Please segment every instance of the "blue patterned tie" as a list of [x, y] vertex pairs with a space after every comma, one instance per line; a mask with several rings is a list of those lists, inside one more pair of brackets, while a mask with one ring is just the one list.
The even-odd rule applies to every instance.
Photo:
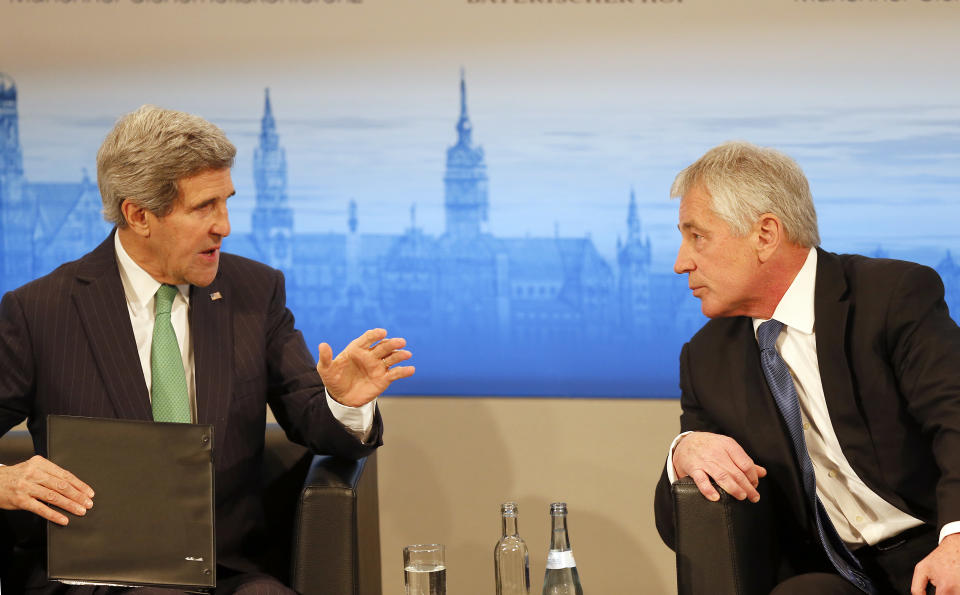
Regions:
[[167, 422], [190, 423], [191, 418], [189, 398], [182, 359], [177, 340], [170, 318], [173, 301], [178, 291], [176, 287], [171, 285], [161, 285], [156, 294], [155, 322], [151, 350], [151, 393], [153, 417], [155, 421]]
[[877, 593], [876, 589], [863, 572], [860, 563], [841, 540], [816, 493], [815, 472], [804, 440], [798, 396], [788, 367], [776, 348], [776, 341], [784, 325], [777, 320], [769, 320], [758, 326], [757, 337], [761, 352], [761, 364], [769, 387], [788, 429], [796, 456], [801, 468], [803, 485], [806, 496], [815, 513], [818, 534], [828, 558], [841, 575], [866, 593], [873, 595]]

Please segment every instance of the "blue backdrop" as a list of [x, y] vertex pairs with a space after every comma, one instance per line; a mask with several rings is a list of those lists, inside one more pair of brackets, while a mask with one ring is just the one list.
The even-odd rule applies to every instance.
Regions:
[[[488, 156], [476, 140], [465, 76], [452, 72], [440, 117], [448, 132], [428, 139], [443, 162], [433, 194], [402, 193], [390, 200], [403, 206], [375, 231], [365, 231], [365, 219], [379, 207], [376, 201], [345, 199], [338, 205], [322, 199], [326, 178], [312, 171], [299, 171], [297, 187], [292, 190], [285, 147], [309, 145], [310, 127], [286, 117], [278, 99], [266, 90], [258, 109], [244, 117], [206, 116], [223, 127], [241, 148], [234, 173], [241, 195], [232, 200], [234, 230], [223, 249], [265, 262], [285, 271], [289, 305], [311, 348], [326, 340], [337, 350], [368, 327], [381, 326], [408, 339], [419, 373], [395, 388], [404, 394], [641, 397], [676, 397], [679, 346], [705, 322], [682, 277], [670, 271], [670, 222], [652, 229], [644, 220], [650, 212], [676, 211], [665, 186], [636, 188], [623, 184], [620, 196], [594, 202], [588, 194], [573, 203], [532, 192], [528, 204], [517, 188], [496, 190], [495, 173], [488, 170]], [[842, 227], [857, 219], [849, 210], [882, 209], [889, 198], [870, 198], [870, 186], [939, 184], [938, 195], [957, 196], [956, 172], [918, 172], [913, 165], [957, 152], [955, 132], [867, 142], [782, 143], [784, 151], [805, 153], [821, 213], [829, 212], [824, 236], [856, 238], [858, 243], [826, 248], [917, 259], [935, 266], [945, 281], [951, 311], [960, 311], [960, 270], [949, 251], [957, 237], [933, 238], [901, 233], [903, 221], [888, 214], [881, 228], [847, 234]], [[105, 238], [110, 229], [102, 219], [96, 182], [86, 171], [74, 182], [45, 182], [25, 174], [24, 155], [46, 151], [20, 138], [19, 128], [34, 124], [20, 116], [17, 85], [10, 75], [0, 76], [0, 205], [2, 209], [3, 290], [13, 288], [85, 253]], [[864, 185], [863, 197], [818, 195], [818, 183], [837, 185], [827, 165], [840, 158], [873, 169], [888, 178]], [[782, 129], [784, 122], [738, 116], [699, 119], [698, 126], [733, 135]], [[78, 107], [65, 107], [57, 116], [66, 131], [77, 125], [104, 135], [113, 124], [109, 118], [90, 118]], [[709, 147], [704, 137], [684, 144], [663, 176], [666, 180]], [[590, 232], [565, 233], [555, 221], [572, 219], [606, 231], [597, 241]], [[348, 168], [352, 175], [377, 175], [378, 161], [403, 150], [397, 149]], [[562, 150], [596, 132], [551, 131]], [[540, 230], [513, 234], [491, 230], [490, 219], [509, 208], [503, 228]], [[417, 214], [423, 204], [439, 215], [428, 230]], [[944, 216], [958, 220], [960, 209], [944, 200]], [[889, 213], [911, 215], [895, 200]], [[511, 149], [488, 134], [489, 144]], [[362, 129], [369, 123], [339, 123]]]

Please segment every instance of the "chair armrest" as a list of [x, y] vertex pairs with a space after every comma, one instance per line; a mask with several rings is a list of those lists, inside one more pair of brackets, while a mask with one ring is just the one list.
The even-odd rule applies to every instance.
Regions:
[[292, 588], [304, 595], [316, 593], [335, 593], [347, 595], [381, 595], [379, 519], [376, 454], [363, 459], [353, 460], [327, 456], [315, 456], [306, 478], [298, 505], [291, 562]]
[[34, 447], [32, 438], [26, 430], [12, 430], [3, 435], [0, 441], [0, 464], [7, 465], [12, 465], [20, 463], [29, 459], [34, 455]]
[[758, 487], [761, 497], [758, 503], [737, 500], [714, 484], [720, 494], [719, 502], [711, 502], [703, 496], [690, 477], [676, 481], [672, 487], [676, 528], [676, 550], [678, 595], [742, 595], [767, 594], [774, 588], [777, 567], [773, 536], [771, 504], [763, 489], [764, 479]]

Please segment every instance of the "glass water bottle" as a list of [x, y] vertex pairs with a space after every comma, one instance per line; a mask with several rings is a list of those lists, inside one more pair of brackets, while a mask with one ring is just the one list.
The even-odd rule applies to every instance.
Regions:
[[580, 582], [567, 531], [567, 512], [566, 503], [552, 503], [550, 509], [552, 527], [550, 548], [547, 560], [542, 595], [584, 595]]
[[502, 535], [495, 547], [494, 556], [496, 588], [497, 595], [530, 595], [529, 555], [527, 547], [523, 539], [519, 536], [517, 522], [518, 508], [515, 502], [506, 502], [501, 505], [502, 525]]

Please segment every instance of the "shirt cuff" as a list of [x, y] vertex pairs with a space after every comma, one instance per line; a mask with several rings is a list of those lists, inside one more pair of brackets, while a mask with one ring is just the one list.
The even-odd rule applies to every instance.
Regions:
[[667, 472], [670, 483], [675, 483], [678, 479], [673, 465], [672, 458], [674, 450], [681, 439], [693, 431], [688, 431], [680, 433], [672, 442], [668, 454], [666, 465]]
[[939, 539], [938, 543], [943, 541], [944, 538], [948, 536], [953, 534], [960, 533], [960, 521], [953, 521], [945, 524], [942, 528], [940, 532]]
[[359, 407], [351, 407], [342, 404], [333, 399], [324, 389], [328, 407], [335, 418], [354, 436], [366, 444], [372, 432], [376, 403], [376, 399]]

